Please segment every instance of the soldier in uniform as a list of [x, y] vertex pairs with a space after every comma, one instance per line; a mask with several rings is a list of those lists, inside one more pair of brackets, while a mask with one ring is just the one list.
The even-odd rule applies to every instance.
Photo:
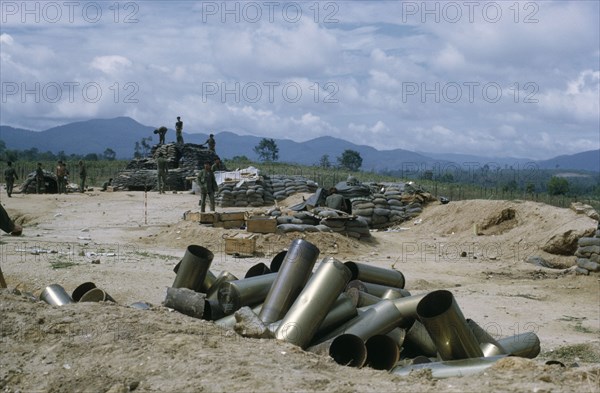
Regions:
[[167, 178], [168, 170], [168, 162], [164, 157], [162, 152], [159, 152], [157, 161], [158, 183], [159, 193], [164, 195], [165, 191], [165, 186]]
[[215, 148], [216, 146], [216, 142], [213, 134], [210, 134], [208, 139], [205, 141], [203, 145], [206, 144], [208, 147], [209, 151], [213, 152], [214, 153], [216, 152]]
[[4, 175], [6, 183], [6, 189], [8, 197], [12, 197], [11, 196], [13, 190], [14, 182], [14, 180], [19, 178], [15, 170], [12, 166], [12, 161], [7, 161], [8, 168], [4, 170]]
[[45, 178], [44, 171], [42, 167], [42, 163], [38, 162], [36, 172], [36, 193], [40, 195], [43, 185], [44, 187], [45, 182]]
[[166, 127], [162, 126], [159, 128], [154, 130], [154, 133], [159, 135], [159, 145], [165, 144], [165, 137], [168, 130]]
[[59, 194], [64, 193], [66, 193], [66, 184], [67, 170], [65, 165], [62, 160], [59, 160], [56, 169], [55, 173], [57, 178], [57, 184], [58, 192]]
[[217, 158], [216, 156], [215, 161], [212, 166], [211, 169], [213, 173], [219, 171], [226, 171], [225, 165], [222, 162], [218, 156]]
[[177, 118], [177, 121], [175, 125], [176, 137], [176, 142], [179, 143], [183, 144], [184, 143], [182, 133], [183, 126], [183, 122], [181, 121], [179, 115]]
[[202, 169], [198, 175], [197, 180], [201, 193], [200, 207], [201, 205], [201, 212], [205, 212], [206, 199], [207, 195], [209, 198], [211, 211], [214, 212], [215, 210], [215, 204], [214, 193], [218, 190], [218, 186], [213, 172], [211, 170], [210, 162], [205, 162], [203, 171]]
[[87, 176], [87, 172], [85, 164], [81, 159], [78, 164], [79, 166], [80, 187], [80, 192], [83, 193], [85, 189], [85, 183]]

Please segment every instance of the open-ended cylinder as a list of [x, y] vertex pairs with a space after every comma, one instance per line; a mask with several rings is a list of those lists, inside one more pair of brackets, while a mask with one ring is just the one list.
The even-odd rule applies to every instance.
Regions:
[[206, 276], [214, 256], [212, 252], [206, 248], [196, 245], [188, 246], [179, 266], [177, 269], [177, 274], [172, 287], [175, 288], [187, 288], [196, 291], [201, 291]]
[[245, 279], [230, 281], [222, 283], [218, 292], [218, 299], [221, 306], [226, 315], [230, 314], [244, 306], [253, 306], [263, 301], [268, 293], [278, 273], [272, 273], [265, 275], [257, 276]]
[[342, 262], [330, 257], [323, 260], [302, 291], [298, 296], [283, 319], [275, 334], [275, 338], [303, 347], [307, 346], [338, 297], [350, 279], [352, 273]]
[[319, 249], [314, 245], [302, 239], [295, 239], [291, 244], [273, 283], [267, 295], [259, 317], [265, 324], [269, 324], [283, 318], [308, 281], [315, 263], [319, 254]]
[[419, 319], [424, 325], [435, 344], [441, 359], [444, 360], [450, 360], [483, 357], [483, 353], [475, 336], [468, 326], [464, 317], [451, 292], [444, 290], [438, 290], [428, 294], [418, 303], [417, 312]]
[[344, 263], [352, 272], [352, 280], [356, 280], [398, 288], [404, 288], [405, 284], [405, 278], [402, 273], [394, 269], [388, 269], [367, 264], [350, 261]]

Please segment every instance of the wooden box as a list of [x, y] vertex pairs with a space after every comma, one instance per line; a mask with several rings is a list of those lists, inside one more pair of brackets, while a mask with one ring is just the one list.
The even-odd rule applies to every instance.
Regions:
[[237, 254], [240, 255], [253, 255], [255, 251], [256, 244], [256, 240], [255, 235], [251, 234], [236, 233], [236, 234], [232, 236], [225, 239], [225, 253], [229, 255]]
[[219, 213], [220, 219], [220, 221], [244, 221], [246, 217], [245, 216], [246, 212], [221, 212], [223, 213]]
[[276, 218], [272, 217], [258, 216], [253, 216], [248, 219], [246, 223], [248, 232], [259, 233], [275, 233], [277, 230], [277, 222]]
[[186, 211], [183, 215], [184, 220], [189, 221], [193, 221], [197, 222], [200, 221], [200, 212]]
[[219, 214], [217, 213], [212, 212], [210, 213], [199, 213], [199, 222], [205, 224], [215, 223], [215, 222], [219, 221]]
[[218, 228], [231, 229], [238, 229], [244, 225], [246, 221], [242, 220], [236, 220], [232, 221], [218, 221], [213, 223], [213, 226]]

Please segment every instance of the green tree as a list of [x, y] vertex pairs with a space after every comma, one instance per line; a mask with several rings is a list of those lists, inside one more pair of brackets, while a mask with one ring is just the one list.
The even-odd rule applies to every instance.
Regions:
[[532, 182], [528, 182], [526, 185], [526, 193], [529, 194], [534, 194], [535, 192], [535, 186]]
[[350, 171], [357, 171], [362, 165], [362, 158], [359, 152], [354, 150], [348, 149], [343, 152], [341, 156], [337, 157], [338, 165], [341, 167]]
[[547, 190], [548, 194], [553, 195], [566, 195], [569, 191], [569, 184], [568, 180], [562, 177], [553, 176], [550, 179], [547, 186]]
[[331, 167], [331, 163], [329, 159], [329, 155], [325, 154], [320, 158], [319, 165], [320, 167], [325, 168], [329, 168]]
[[270, 162], [277, 161], [279, 157], [279, 150], [277, 145], [274, 139], [263, 138], [258, 145], [254, 147], [254, 152], [258, 155], [260, 160], [266, 162]]
[[106, 148], [104, 152], [103, 153], [103, 157], [104, 159], [109, 161], [113, 161], [116, 159], [116, 155], [115, 151], [110, 148]]

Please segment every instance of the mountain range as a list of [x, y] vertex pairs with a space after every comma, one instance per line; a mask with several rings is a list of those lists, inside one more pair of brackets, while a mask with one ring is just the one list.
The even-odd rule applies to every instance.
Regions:
[[[503, 157], [490, 157], [449, 153], [442, 154], [438, 153], [416, 152], [402, 149], [380, 150], [364, 145], [358, 145], [342, 139], [326, 136], [303, 142], [296, 142], [289, 139], [275, 139], [279, 150], [279, 161], [306, 165], [317, 164], [323, 155], [328, 155], [330, 162], [334, 164], [343, 151], [349, 149], [359, 152], [363, 160], [362, 170], [382, 171], [386, 170], [411, 172], [431, 168], [452, 168], [460, 167], [466, 170], [481, 167], [486, 164], [491, 167], [511, 167], [515, 169], [531, 168], [590, 171], [600, 173], [600, 149], [587, 151], [570, 155], [562, 155], [551, 159], [538, 161], [525, 158]], [[116, 152], [117, 158], [126, 159], [133, 157], [135, 143], [150, 135], [153, 143], [158, 142], [158, 136], [153, 133], [154, 127], [144, 125], [128, 117], [118, 117], [111, 119], [94, 119], [66, 124], [41, 131], [35, 131], [4, 126], [0, 126], [0, 139], [5, 142], [7, 149], [22, 150], [36, 148], [41, 152], [49, 151], [56, 153], [63, 151], [67, 154], [103, 153], [106, 148], [110, 148]], [[225, 159], [237, 156], [245, 156], [251, 159], [258, 159], [253, 149], [263, 137], [244, 135], [238, 135], [230, 131], [214, 132], [217, 143], [216, 149], [220, 156]], [[184, 142], [202, 144], [209, 136], [205, 133], [184, 133]], [[175, 140], [175, 132], [170, 128], [165, 141], [170, 142]]]

